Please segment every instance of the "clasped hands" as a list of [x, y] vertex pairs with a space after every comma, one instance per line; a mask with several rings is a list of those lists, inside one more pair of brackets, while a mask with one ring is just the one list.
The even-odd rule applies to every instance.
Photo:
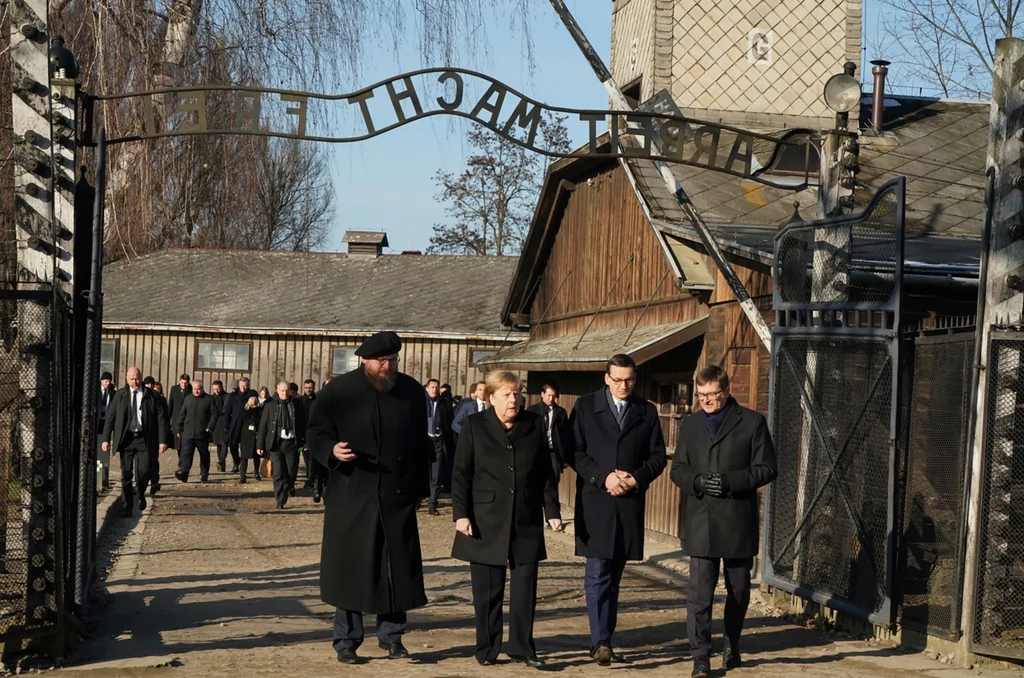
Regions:
[[616, 497], [624, 495], [636, 489], [637, 483], [635, 479], [630, 473], [616, 469], [605, 478], [605, 488], [611, 495]]
[[731, 489], [728, 479], [725, 475], [718, 473], [698, 474], [694, 480], [694, 490], [699, 494], [704, 494], [715, 497], [723, 497], [729, 494]]

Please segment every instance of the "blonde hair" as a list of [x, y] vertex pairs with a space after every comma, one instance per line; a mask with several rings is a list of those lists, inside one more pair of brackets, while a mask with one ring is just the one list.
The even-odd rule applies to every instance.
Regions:
[[255, 396], [251, 396], [247, 401], [244, 409], [248, 410], [253, 409], [259, 406], [259, 399]]
[[510, 387], [517, 392], [521, 391], [522, 387], [522, 381], [517, 375], [510, 371], [498, 370], [487, 374], [484, 382], [485, 386], [485, 399], [489, 399], [492, 394], [505, 387]]

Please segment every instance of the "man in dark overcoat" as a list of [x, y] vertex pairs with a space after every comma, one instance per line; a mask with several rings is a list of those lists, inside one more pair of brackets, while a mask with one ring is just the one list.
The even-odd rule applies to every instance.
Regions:
[[[227, 396], [221, 416], [223, 423], [228, 450], [235, 468], [239, 467], [241, 458], [240, 451], [241, 437], [246, 404], [250, 397], [258, 397], [258, 393], [250, 388], [250, 383], [248, 377], [243, 377], [238, 380], [236, 388]], [[240, 475], [240, 481], [245, 482], [245, 475]]]
[[256, 438], [257, 454], [261, 456], [269, 456], [272, 462], [273, 485], [277, 509], [285, 508], [288, 498], [296, 494], [295, 484], [298, 472], [299, 458], [299, 451], [305, 443], [307, 424], [305, 410], [295, 397], [291, 397], [291, 390], [287, 381], [282, 380], [277, 383], [275, 396], [264, 406]]
[[[184, 400], [192, 394], [191, 379], [188, 374], [181, 374], [178, 383], [170, 388], [168, 396], [168, 406], [169, 410], [170, 424], [172, 431], [177, 431], [177, 421], [180, 416], [181, 410]], [[171, 446], [177, 449], [180, 463], [181, 447], [179, 440], [175, 437], [172, 437]]]
[[195, 453], [198, 451], [200, 462], [200, 482], [208, 482], [210, 463], [209, 445], [219, 417], [219, 410], [212, 396], [204, 392], [202, 380], [192, 380], [192, 394], [184, 400], [181, 410], [177, 418], [177, 436], [180, 443], [180, 465], [174, 476], [181, 482], [187, 482], [193, 463]]
[[723, 661], [726, 670], [740, 666], [739, 639], [750, 597], [750, 574], [759, 545], [758, 490], [776, 478], [778, 465], [765, 416], [741, 406], [730, 396], [728, 375], [719, 366], [710, 366], [699, 372], [695, 380], [702, 411], [688, 417], [681, 425], [671, 475], [673, 482], [680, 487], [685, 505], [685, 531], [690, 563], [690, 579], [687, 591], [687, 628], [694, 661], [693, 678], [706, 678], [710, 675], [711, 617], [714, 592], [719, 576], [720, 564], [724, 563], [727, 597], [724, 616], [726, 639]]
[[108, 408], [102, 435], [102, 448], [104, 452], [116, 451], [120, 456], [122, 478], [123, 516], [131, 516], [133, 511], [133, 474], [139, 494], [138, 501], [140, 511], [146, 508], [145, 492], [149, 482], [149, 461], [166, 448], [167, 424], [163, 410], [154, 394], [142, 386], [142, 372], [136, 367], [130, 367], [126, 375], [127, 385], [116, 392]]
[[611, 642], [616, 624], [619, 584], [627, 560], [643, 560], [645, 503], [646, 491], [667, 465], [665, 445], [656, 407], [632, 393], [636, 378], [636, 363], [626, 354], [617, 354], [606, 363], [605, 388], [578, 398], [574, 406], [566, 433], [565, 449], [573, 451], [577, 474], [575, 520], [577, 555], [586, 557], [585, 588], [591, 635], [591, 656], [602, 666], [625, 661], [613, 649]]
[[430, 440], [427, 436], [427, 420], [423, 387], [414, 379], [397, 371], [401, 339], [393, 332], [380, 332], [369, 337], [356, 352], [362, 359], [362, 367], [336, 377], [319, 393], [307, 431], [312, 455], [329, 470], [324, 498], [326, 503], [321, 558], [321, 600], [337, 608], [334, 619], [334, 647], [341, 663], [359, 663], [356, 651], [364, 639], [362, 613], [376, 614], [378, 642], [392, 658], [409, 656], [402, 643], [408, 611], [426, 604], [416, 511], [419, 501], [428, 495]]

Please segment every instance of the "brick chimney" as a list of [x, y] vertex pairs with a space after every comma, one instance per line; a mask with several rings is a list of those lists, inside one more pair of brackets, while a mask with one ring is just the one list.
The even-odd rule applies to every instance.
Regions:
[[342, 242], [348, 244], [348, 254], [355, 256], [364, 256], [379, 257], [382, 253], [383, 248], [389, 246], [386, 232], [364, 231], [354, 231], [350, 230], [345, 233]]

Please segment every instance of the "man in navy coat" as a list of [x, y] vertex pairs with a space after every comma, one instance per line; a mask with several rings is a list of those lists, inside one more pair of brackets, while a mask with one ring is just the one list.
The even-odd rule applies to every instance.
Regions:
[[777, 475], [777, 461], [767, 423], [763, 415], [739, 405], [730, 395], [728, 374], [719, 366], [709, 366], [698, 373], [695, 379], [701, 411], [686, 418], [680, 429], [671, 474], [672, 481], [681, 488], [685, 510], [687, 549], [690, 556], [690, 581], [687, 590], [687, 627], [694, 663], [692, 678], [710, 677], [711, 613], [720, 567], [724, 568], [727, 597], [724, 614], [726, 639], [722, 666], [726, 670], [741, 667], [739, 642], [750, 597], [750, 574], [759, 546], [758, 489], [773, 481]]
[[646, 491], [666, 467], [666, 450], [657, 410], [654, 405], [633, 394], [636, 378], [636, 364], [628, 355], [618, 354], [606, 363], [605, 388], [577, 399], [570, 417], [565, 447], [567, 453], [573, 452], [577, 474], [575, 520], [577, 555], [586, 557], [585, 588], [591, 635], [591, 656], [602, 666], [625, 661], [612, 648], [611, 640], [615, 629], [620, 580], [627, 560], [643, 560], [645, 499]]

